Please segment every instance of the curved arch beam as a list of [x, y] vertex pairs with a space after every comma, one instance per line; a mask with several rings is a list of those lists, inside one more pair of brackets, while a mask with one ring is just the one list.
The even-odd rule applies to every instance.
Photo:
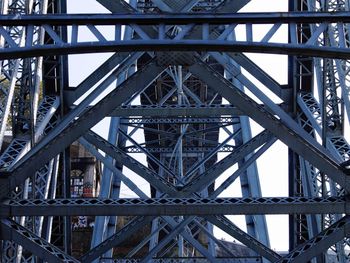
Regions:
[[128, 24], [147, 25], [163, 24], [170, 25], [200, 24], [207, 23], [215, 25], [230, 24], [245, 24], [249, 23], [253, 24], [300, 23], [335, 23], [339, 22], [346, 23], [350, 23], [350, 16], [349, 12], [343, 11], [328, 13], [330, 12], [265, 12], [243, 13], [218, 13], [214, 14], [210, 13], [169, 13], [160, 15], [158, 14], [129, 13], [85, 14], [57, 14], [48, 16], [44, 15], [0, 15], [0, 24], [3, 26], [16, 26], [39, 25], [93, 25], [114, 25], [119, 24], [124, 25]]
[[7, 48], [0, 50], [0, 60], [29, 57], [55, 55], [92, 53], [115, 52], [153, 51], [202, 51], [207, 52], [211, 51], [230, 52], [262, 53], [288, 55], [297, 55], [317, 57], [326, 57], [338, 59], [350, 59], [350, 49], [346, 48], [332, 47], [323, 47], [311, 45], [295, 44], [265, 43], [249, 42], [218, 40], [133, 40], [129, 41], [120, 41], [88, 42], [73, 44], [68, 44], [64, 43], [60, 44], [36, 46], [30, 47], [19, 47]]

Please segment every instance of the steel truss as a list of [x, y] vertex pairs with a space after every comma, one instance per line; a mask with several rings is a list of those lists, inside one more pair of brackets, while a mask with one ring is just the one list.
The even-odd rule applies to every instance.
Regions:
[[[350, 124], [350, 48], [350, 3], [346, 0], [289, 0], [289, 13], [238, 13], [250, 0], [129, 0], [95, 0], [111, 12], [107, 14], [67, 14], [65, 0], [5, 0], [1, 2], [0, 29], [0, 143], [3, 147], [0, 158], [0, 233], [2, 262], [282, 262], [328, 262], [347, 262], [349, 250], [349, 202], [347, 194], [350, 189], [350, 147], [344, 132]], [[70, 198], [70, 165], [69, 146], [76, 140], [104, 165], [97, 198]], [[262, 197], [257, 160], [278, 139], [289, 147], [288, 197]], [[76, 87], [68, 86], [67, 54], [95, 53], [114, 52], [111, 56]], [[91, 249], [79, 258], [71, 257], [71, 216], [95, 215]], [[243, 52], [289, 55], [289, 79], [287, 85], [280, 84]], [[289, 253], [281, 255], [270, 248], [270, 237], [266, 220], [267, 214], [290, 214]], [[242, 256], [215, 235], [214, 227], [222, 230], [246, 247], [250, 252]], [[105, 117], [111, 118], [107, 137], [90, 130]], [[246, 231], [242, 230], [224, 215], [245, 215]], [[251, 131], [250, 118], [265, 129], [256, 134]], [[228, 195], [231, 185], [239, 181], [241, 193]], [[126, 168], [147, 182], [148, 190], [132, 177]], [[135, 197], [124, 198], [120, 190], [124, 184]], [[135, 235], [138, 241], [129, 250], [125, 245]], [[267, 30], [258, 38], [255, 31], [263, 24]], [[289, 38], [281, 39], [275, 36], [287, 29]], [[280, 101], [275, 101], [265, 94], [270, 90]], [[126, 215], [129, 221], [124, 226], [117, 223]], [[5, 144], [7, 131], [11, 131], [11, 142]], [[87, 31], [92, 37], [87, 40], [80, 36]], [[222, 181], [222, 176], [227, 170], [231, 173]], [[222, 159], [218, 153], [226, 153]]]
[[[268, 14], [264, 13], [250, 14], [181, 15], [164, 15], [160, 17], [152, 14], [90, 15], [58, 15], [50, 17], [42, 16], [31, 17], [23, 15], [19, 17], [18, 15], [1, 17], [0, 34], [8, 48], [0, 50], [0, 59], [8, 59], [20, 57], [29, 57], [42, 55], [86, 53], [116, 51], [121, 52], [144, 51], [215, 51], [238, 52], [272, 53], [281, 54], [304, 55], [345, 59], [349, 58], [349, 52], [346, 47], [342, 46], [335, 47], [331, 46], [320, 48], [316, 43], [321, 34], [326, 32], [328, 23], [342, 24], [350, 21], [350, 15], [346, 12], [341, 12], [337, 15], [314, 13], [295, 13]], [[24, 24], [31, 32], [36, 25], [43, 29], [54, 40], [54, 44], [35, 43], [31, 44], [30, 35], [24, 41], [30, 44], [22, 46], [17, 44], [11, 34], [5, 30], [6, 26], [22, 28]], [[116, 25], [132, 27], [138, 37], [131, 40], [112, 39], [100, 32], [96, 26], [112, 26]], [[298, 25], [304, 23], [312, 24], [316, 29], [306, 43], [297, 42]], [[271, 40], [284, 23], [290, 27], [290, 42], [284, 41], [276, 42]], [[252, 26], [261, 24], [272, 24], [270, 30], [259, 40], [253, 38]], [[245, 27], [245, 38], [241, 40], [230, 40], [226, 38], [241, 24]], [[55, 33], [54, 26], [64, 26], [71, 29], [68, 38], [64, 39]], [[86, 42], [78, 37], [82, 30], [89, 30], [94, 36], [95, 40]], [[181, 32], [173, 40], [166, 29], [171, 26], [178, 26], [182, 28]], [[226, 26], [225, 30], [210, 36], [210, 29], [214, 26]], [[151, 34], [143, 30], [143, 26], [153, 26], [159, 34]], [[192, 31], [201, 32], [194, 38], [189, 38], [185, 35]]]

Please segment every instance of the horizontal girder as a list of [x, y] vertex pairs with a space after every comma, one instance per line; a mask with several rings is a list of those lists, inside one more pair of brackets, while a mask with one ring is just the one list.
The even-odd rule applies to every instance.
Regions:
[[202, 215], [225, 214], [229, 215], [248, 214], [307, 214], [336, 213], [341, 214], [350, 212], [350, 208], [347, 204], [345, 197], [329, 197], [325, 198], [317, 197], [313, 198], [297, 197], [251, 197], [249, 198], [218, 198], [214, 199], [206, 198], [168, 198], [146, 199], [131, 198], [111, 199], [81, 199], [77, 198], [71, 199], [38, 199], [34, 200], [28, 199], [6, 201], [1, 207], [2, 215], [7, 216], [51, 216], [66, 215], [70, 216], [79, 215], [145, 215], [149, 216], [172, 215]]
[[[168, 14], [164, 15], [132, 14], [75, 15], [68, 14], [53, 16], [24, 16], [18, 17], [0, 16], [0, 34], [6, 43], [5, 48], [0, 50], [0, 59], [9, 59], [13, 58], [42, 56], [60, 54], [71, 54], [105, 52], [165, 51], [215, 51], [265, 53], [312, 56], [345, 59], [350, 58], [350, 51], [344, 47], [319, 46], [315, 44], [319, 36], [328, 31], [327, 23], [343, 23], [350, 20], [348, 12], [340, 12], [338, 13], [252, 13], [228, 14]], [[9, 26], [25, 26], [30, 32], [35, 25], [42, 28], [55, 42], [51, 44], [30, 44], [23, 46], [18, 45], [4, 27]], [[128, 26], [134, 30], [139, 37], [129, 40], [111, 39], [95, 26], [102, 25], [114, 27]], [[304, 23], [320, 24], [306, 43], [298, 43], [298, 27]], [[252, 36], [252, 26], [260, 24], [273, 24], [269, 31], [259, 40]], [[279, 38], [278, 42], [270, 41], [280, 29], [282, 24], [287, 24], [290, 28], [289, 32], [291, 41]], [[245, 39], [227, 40], [231, 33], [237, 30], [237, 24], [245, 27]], [[64, 39], [55, 33], [54, 26], [66, 26], [71, 29], [68, 38]], [[81, 29], [89, 30], [94, 37], [91, 41], [81, 40], [78, 36]], [[219, 30], [210, 34], [209, 27], [225, 26], [225, 30]], [[182, 30], [173, 35], [172, 25], [183, 26]], [[145, 25], [153, 25], [152, 32], [145, 28]], [[190, 34], [197, 31], [202, 34]], [[27, 43], [31, 43], [29, 34]]]
[[155, 39], [153, 40], [141, 40], [119, 41], [96, 41], [77, 43], [66, 43], [52, 44], [29, 47], [18, 47], [8, 48], [0, 50], [0, 59], [3, 60], [9, 59], [42, 56], [73, 54], [112, 52], [154, 51], [199, 51], [207, 52], [211, 51], [230, 52], [262, 53], [288, 55], [299, 55], [317, 57], [325, 57], [343, 59], [350, 59], [350, 50], [346, 48], [327, 47], [323, 47], [311, 45], [299, 44], [276, 43], [254, 42], [217, 40], [163, 40]]
[[111, 116], [119, 117], [138, 116], [166, 117], [177, 116], [209, 116], [213, 117], [215, 116], [230, 115], [237, 116], [243, 114], [240, 110], [235, 107], [231, 105], [218, 105], [212, 104], [214, 105], [165, 105], [161, 106], [157, 105], [135, 105], [123, 106], [119, 107], [112, 112]]
[[[211, 117], [230, 116], [238, 116], [243, 115], [243, 112], [236, 107], [231, 105], [226, 105], [213, 104], [209, 105], [150, 105], [127, 105], [116, 108], [110, 115], [113, 117], [146, 116], [149, 117], [162, 117], [195, 116]], [[284, 104], [279, 106], [284, 107]], [[262, 104], [261, 107], [265, 107]]]
[[[236, 147], [228, 145], [227, 145], [220, 147], [217, 151], [217, 147], [197, 147], [193, 146], [183, 147], [182, 149], [184, 158], [185, 157], [198, 156], [203, 153], [211, 152], [214, 150], [216, 150], [216, 152], [233, 152], [236, 148]], [[170, 157], [173, 152], [173, 148], [171, 147], [148, 147], [144, 148], [146, 149], [148, 153], [161, 153], [166, 154], [163, 156], [168, 156], [166, 155], [167, 153]], [[144, 152], [140, 149], [141, 148], [130, 146], [121, 149], [129, 153], [140, 153]]]
[[[183, 262], [190, 263], [210, 263], [212, 262], [208, 259], [202, 257], [180, 258], [179, 257], [175, 258], [166, 258], [162, 257], [164, 258], [156, 258], [152, 259], [152, 263], [185, 263]], [[249, 263], [258, 263], [262, 262], [262, 261], [261, 257], [256, 257], [252, 256], [246, 257], [238, 257], [234, 258], [221, 258], [221, 257], [215, 260], [216, 263], [242, 263], [240, 262]], [[136, 263], [141, 262], [142, 259], [115, 259], [111, 262], [116, 263]], [[109, 258], [102, 258], [102, 260], [109, 260]]]
[[5, 26], [14, 26], [41, 25], [45, 24], [50, 25], [84, 25], [88, 24], [95, 25], [114, 25], [119, 24], [123, 25], [133, 23], [141, 25], [167, 24], [168, 25], [181, 25], [193, 23], [198, 24], [208, 23], [217, 25], [224, 24], [243, 24], [247, 23], [260, 24], [287, 23], [322, 23], [326, 22], [331, 23], [337, 22], [350, 23], [350, 16], [349, 12], [337, 12], [333, 13], [325, 12], [255, 12], [253, 13], [186, 13], [169, 13], [160, 15], [156, 14], [135, 13], [133, 14], [114, 13], [98, 14], [57, 14], [48, 16], [46, 15], [0, 15], [0, 25]]
[[236, 118], [232, 117], [220, 117], [216, 118], [212, 117], [200, 118], [188, 117], [166, 118], [168, 117], [160, 118], [145, 118], [147, 117], [139, 118], [135, 117], [132, 117], [128, 118], [121, 118], [120, 122], [122, 125], [133, 124], [232, 124], [237, 124], [237, 122]]

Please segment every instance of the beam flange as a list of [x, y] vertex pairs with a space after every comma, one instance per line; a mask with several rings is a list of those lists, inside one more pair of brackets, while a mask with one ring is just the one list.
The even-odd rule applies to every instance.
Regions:
[[311, 198], [297, 197], [252, 197], [248, 198], [151, 198], [147, 199], [131, 198], [109, 199], [82, 199], [78, 198], [70, 199], [36, 199], [8, 200], [1, 205], [2, 216], [52, 216], [67, 215], [71, 216], [82, 215], [108, 215], [112, 216], [131, 215], [159, 216], [164, 215], [199, 215], [222, 214], [230, 215], [251, 214], [309, 214], [332, 213], [336, 214], [349, 213], [350, 209], [344, 197], [328, 197], [324, 198], [320, 197]]

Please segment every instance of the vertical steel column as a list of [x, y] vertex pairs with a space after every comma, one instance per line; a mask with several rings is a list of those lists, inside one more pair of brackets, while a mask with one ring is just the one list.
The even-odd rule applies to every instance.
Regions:
[[[58, 67], [60, 74], [59, 91], [61, 102], [61, 118], [63, 118], [66, 113], [69, 109], [64, 100], [64, 90], [68, 89], [69, 85], [68, 59], [68, 55], [62, 55], [58, 57], [59, 67]], [[64, 198], [71, 198], [71, 168], [70, 147], [67, 147], [62, 153], [62, 193]], [[72, 227], [71, 218], [70, 216], [65, 216], [63, 220], [64, 220], [64, 250], [67, 254], [71, 254], [72, 250], [72, 235], [71, 231]], [[67, 4], [66, 0], [57, 0], [57, 13], [63, 14], [67, 13]], [[59, 29], [60, 36], [63, 41], [67, 41], [68, 35], [67, 27], [62, 26]]]
[[[186, 125], [181, 124], [180, 127], [180, 135], [178, 139], [177, 146], [178, 144], [177, 153], [177, 160], [178, 170], [177, 174], [178, 180], [176, 181], [181, 182], [182, 179], [183, 180], [184, 173], [183, 160], [183, 143], [182, 141], [183, 135], [187, 128]], [[185, 100], [184, 96], [183, 85], [183, 77], [182, 66], [180, 65], [174, 67], [174, 75], [176, 80], [177, 94], [178, 105], [181, 106], [181, 105], [185, 105], [184, 100]], [[181, 257], [185, 256], [184, 251], [184, 242], [183, 238], [180, 234], [178, 237], [178, 256]], [[181, 215], [179, 218], [180, 221], [184, 219]]]
[[[258, 170], [256, 162], [253, 162], [240, 176], [242, 195], [244, 197], [252, 197], [250, 196], [258, 197], [262, 196], [259, 177]], [[269, 247], [270, 245], [269, 236], [267, 226], [266, 219], [264, 215], [257, 215], [253, 216], [249, 215], [245, 215], [248, 234], [256, 238], [260, 241], [265, 245]], [[234, 126], [235, 130], [234, 132], [239, 132], [235, 139], [236, 145], [239, 146], [249, 141], [252, 137], [251, 127], [250, 125], [249, 118], [245, 116], [239, 116], [238, 118], [239, 122]], [[239, 81], [233, 77], [230, 72], [225, 71], [225, 76], [231, 81], [239, 88], [243, 91], [244, 89], [243, 85]], [[238, 163], [239, 167], [243, 166], [246, 161], [252, 156], [248, 155]], [[239, 65], [234, 61], [230, 58], [230, 63], [240, 69]], [[229, 39], [235, 39], [234, 33], [232, 33]]]
[[[300, 83], [298, 98], [299, 106], [303, 109], [299, 115], [302, 126], [310, 133], [316, 136], [316, 132], [323, 140], [324, 144], [340, 162], [347, 160], [347, 155], [341, 154], [348, 146], [343, 136], [343, 125], [344, 119], [343, 112], [343, 100], [345, 96], [347, 88], [344, 84], [345, 75], [341, 74], [339, 70], [341, 62], [340, 60], [324, 59], [317, 58], [313, 59], [309, 58], [312, 62], [312, 66], [308, 68], [308, 74], [300, 74], [297, 83]], [[330, 195], [338, 196], [343, 194], [343, 191], [325, 175], [300, 157], [300, 166], [303, 184], [302, 194], [306, 195], [310, 194], [315, 196]], [[344, 28], [338, 24], [328, 24], [323, 33], [318, 40], [315, 45], [326, 46], [344, 46], [345, 42], [342, 38]], [[348, 10], [348, 6], [345, 1], [310, 1], [304, 2], [299, 2], [299, 7], [302, 6], [303, 10], [312, 11], [339, 11]], [[327, 227], [341, 218], [341, 215], [322, 215], [321, 219], [314, 216], [307, 216], [307, 229], [309, 233], [309, 238], [317, 234], [322, 225]], [[346, 241], [338, 243], [331, 248], [337, 255], [338, 262], [346, 262], [346, 258], [344, 252], [344, 246], [346, 246]], [[307, 25], [301, 28], [304, 30], [304, 37], [309, 35], [316, 30], [315, 25]], [[307, 75], [314, 75], [316, 86], [315, 88], [312, 76], [308, 83], [299, 81]], [[318, 256], [317, 262], [322, 262], [327, 259]], [[300, 65], [306, 68], [299, 58]], [[314, 98], [318, 95], [319, 102]], [[339, 152], [335, 149], [344, 149]], [[303, 41], [302, 37], [298, 41]], [[304, 226], [299, 225], [301, 229]]]
[[[289, 84], [293, 90], [293, 95], [290, 106], [293, 113], [307, 132], [314, 136], [312, 129], [307, 125], [302, 125], [308, 121], [305, 116], [299, 114], [295, 115], [297, 110], [296, 101], [297, 95], [301, 92], [311, 92], [313, 84], [313, 58], [298, 56], [293, 57], [289, 57]], [[289, 149], [289, 195], [294, 196], [306, 196], [313, 195], [312, 185], [314, 184], [312, 175], [315, 171], [315, 168], [302, 158], [298, 156]], [[290, 245], [289, 243], [290, 250], [292, 250], [301, 243], [316, 235], [320, 231], [318, 222], [319, 220], [313, 215], [291, 215], [289, 224], [290, 228]], [[305, 43], [311, 34], [309, 25], [296, 25], [298, 32], [297, 38], [300, 43]], [[302, 11], [307, 10], [307, 3], [302, 1], [290, 1], [289, 7], [291, 11]], [[294, 25], [290, 25], [289, 31], [292, 32]], [[322, 260], [320, 257], [318, 261]]]
[[[18, 142], [22, 140], [24, 143], [22, 148], [18, 149], [19, 156], [12, 156], [12, 164], [31, 147], [42, 134], [54, 111], [50, 106], [57, 107], [50, 98], [43, 98], [40, 108], [38, 107], [40, 87], [42, 58], [33, 58], [24, 60], [8, 61], [3, 61], [1, 69], [9, 72], [1, 71], [4, 73], [3, 77], [11, 77], [9, 84], [9, 93], [14, 92], [15, 84], [10, 83], [16, 83], [18, 91], [15, 96], [15, 104], [22, 106], [13, 107], [13, 116], [12, 120], [13, 132], [14, 137], [13, 142], [5, 152], [1, 159], [7, 156], [7, 151], [10, 153], [13, 146]], [[33, 175], [31, 181], [27, 180], [27, 182], [15, 196], [26, 198], [46, 198], [52, 172], [52, 166], [48, 164]], [[45, 14], [47, 11], [47, 0], [39, 1], [26, 1], [22, 2], [12, 1], [4, 1], [2, 8], [3, 12], [34, 14]], [[21, 32], [21, 40], [25, 45], [38, 44], [43, 43], [44, 33], [40, 27], [31, 26], [26, 28], [10, 29], [16, 31]], [[43, 222], [43, 217], [34, 218], [28, 217], [20, 219], [21, 224], [31, 228], [36, 233], [40, 236]], [[34, 258], [20, 247], [18, 247], [16, 258], [17, 262], [30, 260]], [[19, 133], [16, 133], [16, 127], [22, 126], [18, 124], [26, 118], [26, 128]], [[20, 111], [25, 112], [25, 116], [21, 115]], [[10, 255], [6, 251], [3, 255]], [[7, 119], [6, 114], [2, 118]], [[14, 66], [11, 70], [11, 65]], [[30, 141], [26, 138], [29, 137]]]
[[[297, 163], [297, 156], [289, 147], [288, 152], [288, 196], [294, 196], [296, 189], [297, 180], [298, 172], [296, 168]], [[293, 56], [288, 56], [288, 85], [293, 91], [293, 97], [296, 97], [296, 86], [295, 80], [296, 66], [295, 61]], [[295, 235], [297, 226], [296, 224], [295, 215], [289, 215], [288, 219], [289, 221], [289, 251], [291, 251], [295, 248], [296, 244], [296, 239]], [[288, 11], [296, 11], [296, 0], [288, 0]], [[296, 114], [296, 106], [293, 102], [292, 110], [293, 114]], [[289, 35], [288, 42], [292, 42], [291, 41], [290, 33]], [[291, 27], [290, 25], [287, 32], [291, 32]]]
[[[318, 91], [320, 98], [320, 104], [322, 111], [321, 115], [323, 120], [322, 127], [322, 137], [326, 148], [331, 149], [334, 141], [333, 138], [339, 137], [343, 137], [344, 131], [344, 101], [347, 87], [342, 79], [343, 76], [340, 69], [344, 69], [343, 62], [339, 60], [315, 58], [315, 71], [318, 87]], [[343, 38], [346, 34], [343, 27], [339, 23], [335, 24], [329, 24], [323, 35], [323, 43], [317, 43], [318, 45], [335, 46], [344, 46], [345, 42]], [[328, 12], [345, 11], [349, 11], [349, 6], [347, 1], [339, 0], [341, 1], [326, 0], [328, 1], [312, 1], [313, 9], [309, 4], [309, 11], [324, 11]], [[344, 194], [336, 183], [323, 176], [323, 195], [328, 195], [327, 188], [330, 189], [331, 194], [338, 196]], [[337, 255], [339, 262], [345, 262], [349, 260], [345, 250], [348, 245], [348, 241], [344, 240], [331, 248]], [[327, 227], [342, 217], [341, 215], [326, 215], [324, 218], [325, 227]], [[340, 157], [340, 161], [347, 161], [348, 156], [343, 156], [338, 154], [337, 158]], [[343, 142], [343, 149], [349, 146], [344, 138], [337, 143]]]
[[[11, 106], [13, 100], [16, 83], [20, 76], [19, 70], [21, 63], [21, 59], [2, 61], [1, 66], [0, 88], [1, 94], [1, 99], [0, 106], [1, 110], [0, 121], [0, 150], [2, 145], [5, 131], [8, 125], [9, 117]], [[1, 14], [6, 14], [10, 13], [15, 12], [25, 13], [25, 9], [21, 2], [5, 0], [1, 4]], [[25, 32], [24, 27], [20, 28], [13, 27], [6, 29], [11, 33], [16, 36], [15, 40], [20, 46], [24, 46]], [[5, 43], [2, 37], [0, 43], [1, 47], [5, 48]], [[12, 10], [15, 5], [17, 11]], [[22, 5], [22, 7], [18, 9], [18, 5]]]
[[[60, 111], [55, 114], [47, 127], [46, 132], [50, 131], [60, 120], [64, 113], [63, 107], [68, 106], [63, 104], [62, 93], [64, 88], [68, 87], [68, 80], [67, 75], [63, 76], [64, 72], [67, 68], [67, 61], [65, 61], [58, 56], [52, 55], [54, 56], [46, 56], [42, 58], [42, 91], [43, 95], [57, 97], [61, 105]], [[48, 198], [63, 197], [63, 192], [67, 192], [67, 185], [64, 191], [64, 175], [70, 174], [70, 169], [63, 161], [64, 158], [70, 156], [65, 156], [61, 153], [52, 160], [52, 173], [51, 180], [49, 181], [48, 192]], [[44, 217], [42, 225], [43, 232], [42, 230], [41, 236], [48, 241], [57, 246], [61, 249], [65, 251], [64, 230], [64, 222], [63, 217]], [[47, 15], [60, 13], [62, 9], [66, 10], [64, 4], [61, 4], [61, 0], [47, 0]], [[54, 41], [46, 32], [43, 36], [45, 43], [54, 43]], [[65, 38], [62, 27], [54, 27], [56, 34]], [[62, 63], [66, 63], [65, 67]], [[69, 191], [70, 193], [70, 188], [68, 184]]]
[[[95, 224], [91, 244], [91, 248], [96, 246], [106, 239], [113, 235], [116, 231], [117, 223], [118, 218], [113, 216], [104, 217], [99, 215], [95, 220]], [[104, 167], [102, 176], [101, 187], [100, 191], [99, 198], [120, 198], [120, 192], [121, 180], [106, 167]], [[127, 127], [121, 127], [119, 117], [112, 117], [109, 125], [108, 140], [111, 144], [121, 146], [125, 145], [125, 140], [119, 133], [119, 129], [124, 129]], [[126, 71], [122, 73], [118, 76], [116, 84], [117, 86], [128, 78], [128, 76], [136, 71], [135, 65], [131, 65]], [[123, 40], [130, 40], [133, 34], [133, 30], [129, 27], [126, 27], [124, 33]], [[120, 26], [116, 25], [115, 36], [116, 41], [121, 39], [121, 30]], [[117, 169], [122, 170], [124, 164], [120, 163], [116, 163], [111, 157], [108, 157], [108, 160], [113, 162]], [[113, 253], [113, 249], [104, 254], [104, 257], [112, 257]], [[131, 0], [129, 3], [131, 6], [136, 7], [136, 0]]]

